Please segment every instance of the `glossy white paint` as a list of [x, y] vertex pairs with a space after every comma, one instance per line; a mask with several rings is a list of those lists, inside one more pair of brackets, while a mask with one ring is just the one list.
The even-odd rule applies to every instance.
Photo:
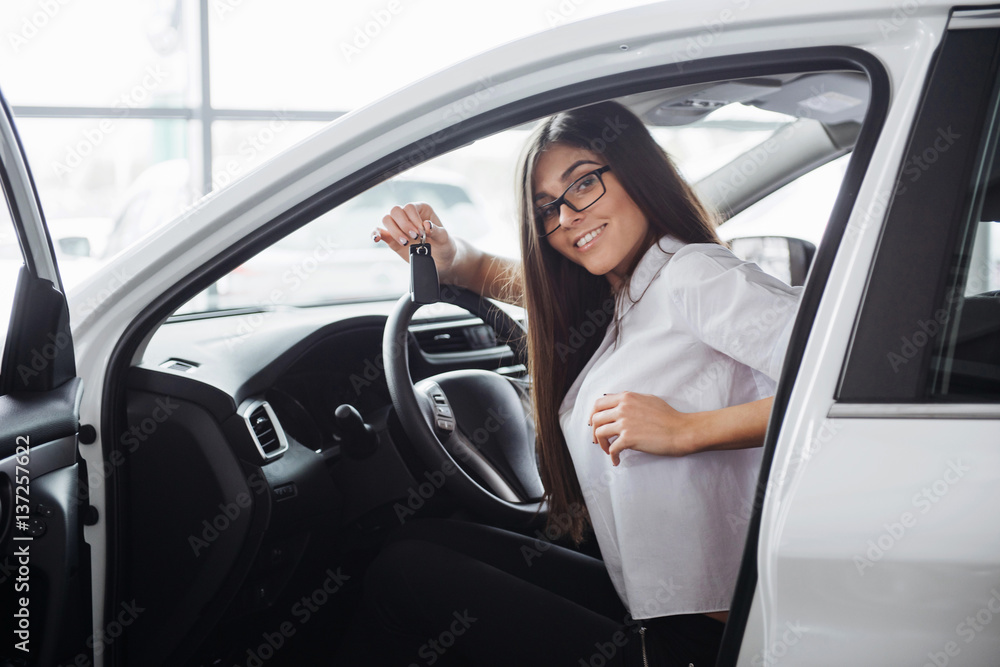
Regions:
[[[930, 610], [913, 605], [911, 612], [872, 593], [919, 591], [929, 581], [914, 569], [924, 531], [941, 522], [956, 521], [973, 506], [973, 490], [982, 490], [990, 501], [985, 470], [996, 458], [983, 446], [962, 454], [983, 467], [955, 489], [952, 508], [943, 504], [863, 577], [856, 572], [849, 558], [906, 506], [914, 478], [932, 481], [947, 467], [948, 455], [933, 445], [949, 441], [943, 429], [937, 436], [924, 422], [837, 419], [834, 433], [805, 465], [797, 462], [822, 435], [855, 313], [878, 235], [885, 199], [898, 164], [929, 60], [946, 24], [950, 3], [853, 0], [837, 3], [764, 2], [724, 0], [712, 2], [665, 2], [568, 25], [505, 46], [455, 66], [349, 115], [199, 204], [193, 211], [136, 245], [76, 289], [70, 299], [79, 370], [87, 388], [82, 409], [82, 423], [100, 425], [107, 362], [127, 326], [165, 289], [285, 210], [376, 159], [469, 117], [558, 87], [665, 63], [683, 63], [695, 58], [824, 45], [853, 45], [875, 54], [888, 69], [893, 90], [889, 115], [851, 219], [852, 230], [837, 257], [791, 401], [779, 443], [773, 478], [777, 480], [765, 505], [760, 557], [759, 615], [752, 620], [740, 664], [763, 664], [764, 652], [782, 643], [793, 623], [802, 652], [788, 664], [896, 664], [895, 658], [915, 664], [944, 637], [939, 623], [961, 620], [958, 606]], [[93, 549], [94, 629], [103, 627], [105, 525], [103, 519], [85, 533]], [[996, 561], [997, 544], [985, 535], [966, 552], [984, 558], [976, 566]], [[101, 440], [83, 452], [91, 472], [100, 476]], [[974, 589], [946, 598], [977, 610]], [[985, 438], [994, 422], [969, 422], [968, 433]], [[957, 542], [937, 554], [953, 556], [963, 548]], [[104, 518], [105, 499], [99, 494], [92, 499]], [[824, 510], [825, 521], [815, 521], [816, 510]], [[985, 636], [976, 646], [994, 647]]]

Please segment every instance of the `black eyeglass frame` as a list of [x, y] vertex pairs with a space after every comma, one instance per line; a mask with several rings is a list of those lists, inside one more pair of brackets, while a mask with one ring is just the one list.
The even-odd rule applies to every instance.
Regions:
[[[539, 238], [545, 238], [554, 233], [561, 227], [561, 223], [552, 230], [546, 233], [539, 213], [544, 210], [551, 209], [558, 211], [560, 207], [564, 204], [572, 210], [576, 212], [581, 212], [592, 206], [606, 194], [607, 190], [606, 186], [601, 175], [611, 170], [611, 165], [606, 165], [587, 172], [576, 179], [569, 185], [559, 197], [535, 209], [535, 217], [536, 227], [539, 234]], [[586, 206], [578, 209], [565, 198], [567, 193], [580, 181], [592, 175], [596, 176], [602, 187], [602, 193]]]

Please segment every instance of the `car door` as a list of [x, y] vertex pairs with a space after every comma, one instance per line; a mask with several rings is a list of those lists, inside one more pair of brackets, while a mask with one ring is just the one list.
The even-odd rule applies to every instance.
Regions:
[[95, 642], [90, 629], [89, 557], [82, 536], [82, 523], [89, 516], [79, 454], [79, 408], [83, 387], [77, 376], [67, 304], [41, 208], [8, 105], [0, 96], [0, 178], [9, 218], [0, 215], [0, 254], [7, 272], [0, 274], [0, 301], [10, 303], [7, 325], [0, 368], [0, 610], [0, 664], [9, 665], [89, 664]]
[[748, 548], [758, 580], [738, 662], [731, 651], [720, 664], [758, 665], [996, 665], [1000, 642], [1000, 525], [995, 516], [1000, 499], [1000, 271], [1000, 165], [998, 131], [1000, 99], [1000, 14], [992, 10], [955, 10], [935, 52], [920, 93], [908, 105], [908, 139], [869, 176], [851, 216], [805, 349], [795, 385], [786, 396], [787, 406], [760, 489], [767, 491]]

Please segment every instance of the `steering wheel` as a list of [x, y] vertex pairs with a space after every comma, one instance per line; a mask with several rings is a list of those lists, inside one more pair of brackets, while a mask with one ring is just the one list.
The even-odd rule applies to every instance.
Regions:
[[[421, 307], [405, 294], [397, 302], [386, 324], [383, 340], [383, 357], [387, 383], [393, 405], [405, 431], [429, 471], [444, 473], [444, 486], [474, 510], [504, 523], [528, 523], [544, 511], [543, 487], [538, 473], [534, 447], [535, 433], [526, 389], [516, 381], [491, 371], [472, 369], [444, 372], [413, 384], [408, 365], [409, 327], [413, 314]], [[524, 330], [520, 323], [490, 301], [471, 291], [445, 284], [441, 289], [441, 301], [454, 304], [479, 317], [497, 331], [498, 339], [508, 341], [519, 362], [525, 361]]]

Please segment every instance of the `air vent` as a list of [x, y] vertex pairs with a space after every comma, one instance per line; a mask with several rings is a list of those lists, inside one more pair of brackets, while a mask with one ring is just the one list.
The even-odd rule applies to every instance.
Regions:
[[172, 358], [160, 364], [160, 368], [186, 373], [192, 371], [199, 366], [198, 364], [191, 362], [184, 361], [179, 359]]
[[242, 413], [250, 431], [253, 441], [264, 460], [275, 458], [287, 450], [288, 444], [283, 431], [271, 406], [266, 401], [253, 401]]
[[442, 325], [428, 325], [411, 328], [417, 340], [419, 346], [425, 353], [432, 354], [450, 353], [492, 348], [497, 346], [496, 336], [491, 327], [477, 322], [476, 324]]

